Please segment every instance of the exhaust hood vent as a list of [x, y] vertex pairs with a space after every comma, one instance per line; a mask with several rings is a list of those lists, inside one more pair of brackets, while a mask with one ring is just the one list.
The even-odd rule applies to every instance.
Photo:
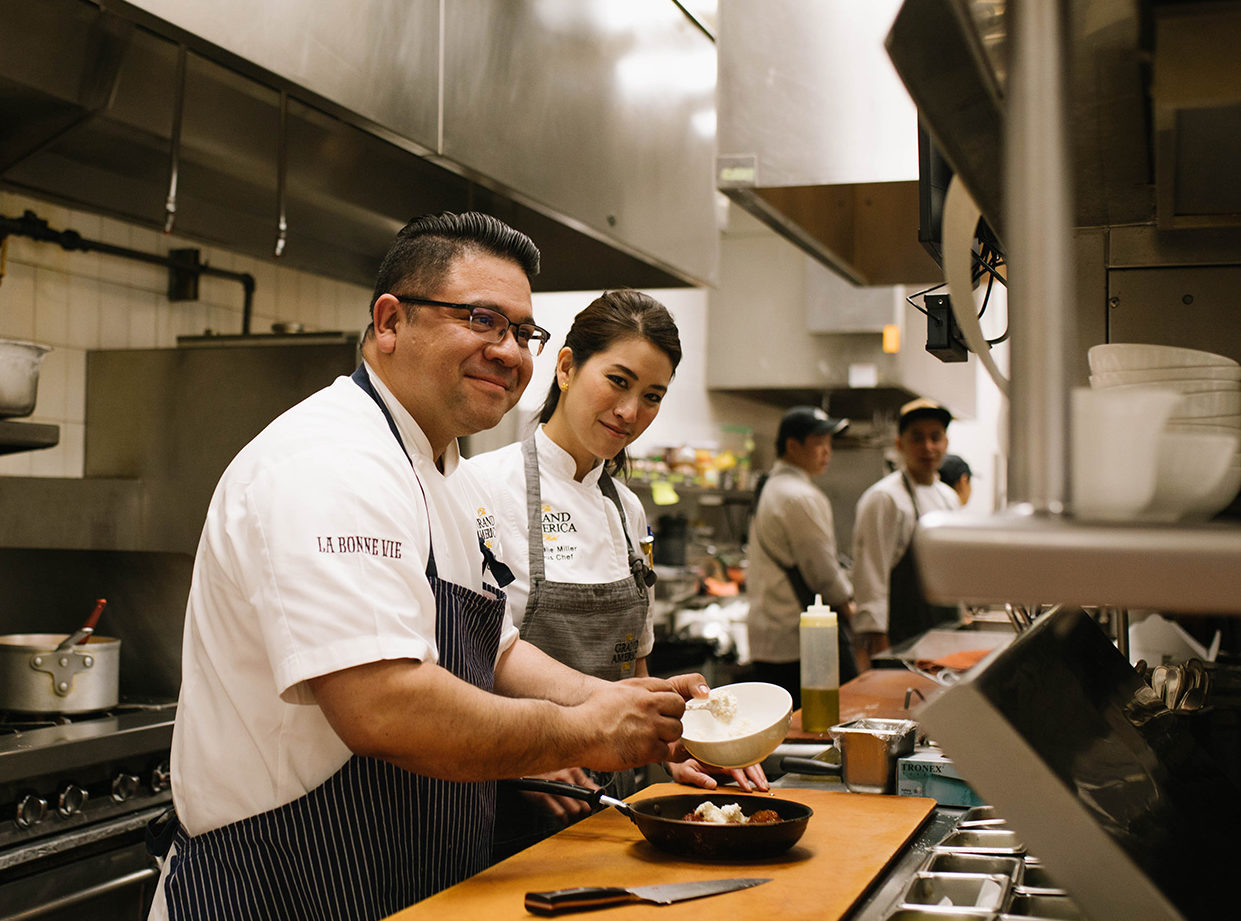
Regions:
[[[281, 214], [287, 219], [287, 238], [281, 261], [290, 266], [370, 287], [393, 235], [411, 217], [424, 212], [478, 210], [491, 212], [531, 235], [544, 254], [543, 273], [534, 280], [537, 290], [585, 290], [616, 286], [681, 287], [687, 280], [544, 212], [418, 155], [415, 143], [401, 139], [274, 74], [146, 15], [137, 23], [87, 0], [0, 1], [0, 183], [13, 190], [164, 230], [171, 206], [174, 233], [267, 259], [276, 252]], [[413, 85], [407, 91], [435, 95], [438, 87]]]
[[719, 151], [716, 185], [735, 203], [855, 285], [886, 285], [915, 283], [941, 277], [942, 272], [918, 242], [917, 112], [886, 57], [882, 42], [899, 5], [898, 0], [824, 0], [811, 4], [787, 0], [756, 4], [741, 0], [722, 0], [719, 30]]

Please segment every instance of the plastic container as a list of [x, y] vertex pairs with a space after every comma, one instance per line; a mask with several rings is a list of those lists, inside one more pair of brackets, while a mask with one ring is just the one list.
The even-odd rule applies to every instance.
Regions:
[[0, 339], [0, 418], [20, 418], [28, 415], [34, 410], [36, 403], [39, 367], [50, 347], [31, 342], [4, 339]]
[[838, 626], [836, 613], [822, 603], [821, 596], [816, 595], [814, 603], [801, 613], [799, 633], [800, 637], [801, 701], [802, 729], [809, 732], [826, 732], [839, 722], [839, 695]]

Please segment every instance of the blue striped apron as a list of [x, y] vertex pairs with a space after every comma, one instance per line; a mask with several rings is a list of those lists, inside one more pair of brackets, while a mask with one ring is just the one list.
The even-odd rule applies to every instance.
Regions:
[[[298, 799], [277, 808], [192, 837], [181, 827], [166, 878], [165, 894], [170, 920], [197, 919], [298, 921], [313, 918], [380, 919], [484, 869], [489, 863], [495, 804], [495, 782], [459, 783], [415, 775], [387, 762], [354, 755], [333, 777]], [[491, 691], [504, 613], [504, 594], [492, 598], [438, 578], [432, 551], [426, 571], [435, 599], [439, 664], [461, 679]], [[361, 366], [352, 377], [379, 404], [399, 442], [395, 424]]]

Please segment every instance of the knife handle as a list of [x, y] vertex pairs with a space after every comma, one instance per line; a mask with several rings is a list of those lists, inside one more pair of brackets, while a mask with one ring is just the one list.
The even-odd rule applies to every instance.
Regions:
[[641, 900], [627, 889], [616, 887], [575, 887], [549, 891], [527, 892], [525, 896], [525, 906], [528, 911], [543, 915], [549, 915], [565, 912], [590, 910], [633, 901]]

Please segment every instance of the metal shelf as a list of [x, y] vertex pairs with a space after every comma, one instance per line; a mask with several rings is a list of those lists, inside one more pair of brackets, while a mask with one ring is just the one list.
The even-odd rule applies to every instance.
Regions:
[[59, 425], [0, 420], [0, 455], [43, 449], [53, 447], [59, 443]]
[[1241, 524], [1227, 521], [1172, 525], [1084, 522], [1052, 515], [1011, 509], [989, 516], [936, 512], [924, 516], [915, 539], [925, 593], [934, 601], [988, 604], [1007, 602], [1106, 605], [1181, 613], [1241, 614]]

